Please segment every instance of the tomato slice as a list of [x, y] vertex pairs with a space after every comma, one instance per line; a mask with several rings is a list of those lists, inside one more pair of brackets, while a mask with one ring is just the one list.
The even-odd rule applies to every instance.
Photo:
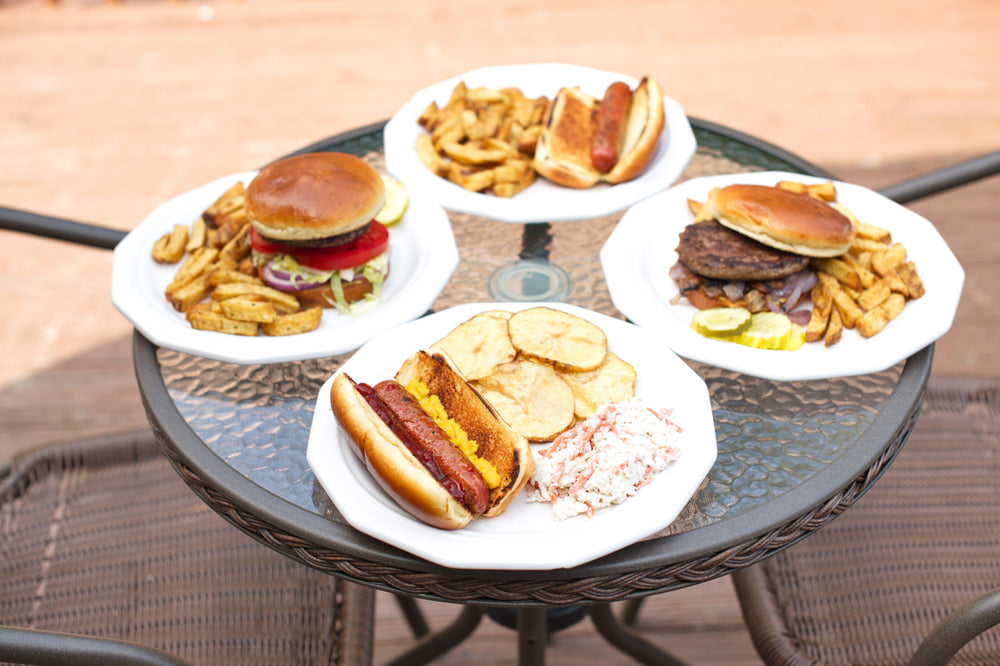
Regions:
[[369, 261], [385, 251], [388, 247], [389, 233], [385, 226], [373, 220], [369, 231], [360, 237], [345, 244], [329, 248], [294, 248], [262, 237], [252, 228], [250, 234], [251, 247], [256, 251], [267, 254], [287, 254], [293, 257], [300, 265], [320, 271], [333, 271], [357, 267]]

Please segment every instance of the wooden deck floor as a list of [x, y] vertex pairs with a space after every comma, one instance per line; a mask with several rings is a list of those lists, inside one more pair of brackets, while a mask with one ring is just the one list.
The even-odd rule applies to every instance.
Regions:
[[[475, 67], [501, 63], [567, 61], [637, 74], [653, 72], [690, 114], [762, 136], [854, 182], [876, 188], [1000, 146], [1000, 42], [994, 40], [1000, 5], [986, 0], [932, 0], [922, 5], [824, 0], [803, 5], [779, 3], [749, 12], [723, 0], [689, 3], [640, 0], [610, 23], [605, 2], [578, 0], [534, 4], [499, 0], [465, 15], [445, 0], [413, 2], [220, 2], [189, 3], [68, 1], [55, 8], [41, 2], [0, 1], [0, 204], [130, 229], [161, 201], [227, 173], [249, 169], [316, 139], [388, 117], [412, 92], [428, 84]], [[0, 267], [0, 301], [5, 319], [0, 335], [0, 457], [43, 443], [142, 427], [146, 425], [132, 371], [129, 326], [108, 303], [111, 254], [0, 231], [6, 252]], [[966, 292], [953, 328], [937, 345], [934, 373], [1000, 377], [1000, 301], [993, 292], [998, 281], [1000, 178], [915, 203], [913, 209], [935, 222], [967, 271]], [[757, 664], [728, 579], [649, 599], [639, 622], [654, 640], [694, 664]], [[515, 664], [515, 633], [486, 619], [470, 640], [441, 660], [442, 664]], [[548, 663], [633, 663], [610, 649], [586, 621], [553, 636]], [[397, 654], [410, 638], [390, 596], [379, 594], [377, 662]], [[443, 626], [458, 610], [451, 604], [423, 604], [433, 628]]]

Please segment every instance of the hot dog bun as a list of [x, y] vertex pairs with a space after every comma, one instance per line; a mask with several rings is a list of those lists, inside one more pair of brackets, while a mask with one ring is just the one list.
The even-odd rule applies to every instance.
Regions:
[[[382, 420], [355, 388], [354, 380], [341, 372], [334, 380], [330, 399], [335, 416], [348, 435], [352, 447], [379, 485], [405, 510], [423, 522], [444, 529], [459, 529], [477, 517], [458, 501], [437, 481], [420, 461]], [[535, 468], [532, 453], [525, 438], [515, 432], [461, 375], [443, 354], [419, 351], [405, 361], [394, 379], [404, 386], [416, 379], [424, 383], [432, 395], [437, 395], [446, 411], [478, 445], [477, 455], [489, 461], [499, 474], [500, 484], [490, 491], [488, 508], [481, 516], [493, 517], [501, 514], [527, 482]]]
[[662, 90], [654, 77], [646, 76], [633, 93], [622, 150], [619, 158], [613, 169], [604, 176], [603, 181], [614, 184], [629, 181], [639, 176], [648, 166], [655, 154], [664, 125], [665, 119]]
[[854, 227], [848, 218], [831, 206], [808, 195], [780, 188], [760, 185], [735, 184], [711, 190], [705, 204], [713, 217], [721, 224], [766, 245], [800, 255], [815, 257], [832, 257], [844, 254], [850, 246], [855, 236]]
[[555, 183], [572, 188], [589, 188], [596, 184], [603, 175], [591, 164], [591, 149], [593, 133], [593, 116], [598, 104], [597, 99], [577, 87], [560, 88], [551, 106], [548, 119], [539, 136], [534, 154], [534, 168], [539, 174]]
[[655, 154], [665, 123], [662, 89], [653, 77], [645, 77], [633, 93], [629, 108], [622, 149], [615, 165], [607, 174], [601, 174], [592, 164], [591, 151], [594, 135], [594, 120], [601, 101], [577, 87], [560, 88], [551, 106], [548, 119], [539, 136], [534, 157], [534, 168], [540, 175], [560, 185], [576, 188], [589, 188], [602, 181], [612, 184], [622, 183], [638, 177], [648, 166]]

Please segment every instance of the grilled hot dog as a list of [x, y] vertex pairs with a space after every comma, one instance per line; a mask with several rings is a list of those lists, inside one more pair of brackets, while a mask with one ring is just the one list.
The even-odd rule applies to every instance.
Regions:
[[625, 130], [632, 98], [632, 91], [625, 82], [616, 82], [608, 86], [597, 110], [591, 149], [591, 160], [593, 167], [603, 174], [609, 171], [616, 165], [624, 140]]
[[407, 512], [426, 523], [445, 529], [461, 528], [475, 517], [500, 515], [529, 479], [535, 466], [526, 440], [515, 432], [471, 386], [442, 354], [416, 353], [405, 362], [395, 378], [371, 385], [355, 382], [343, 372], [335, 377], [330, 397], [335, 416], [348, 435], [348, 441], [379, 485]]

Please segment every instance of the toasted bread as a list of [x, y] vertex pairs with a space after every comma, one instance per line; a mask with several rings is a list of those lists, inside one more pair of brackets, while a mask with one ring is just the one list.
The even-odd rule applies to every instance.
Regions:
[[548, 119], [539, 136], [534, 157], [534, 168], [542, 176], [560, 185], [575, 188], [588, 188], [600, 181], [601, 173], [591, 164], [591, 147], [593, 131], [592, 117], [599, 103], [598, 99], [576, 87], [567, 87], [559, 90], [551, 106]]

